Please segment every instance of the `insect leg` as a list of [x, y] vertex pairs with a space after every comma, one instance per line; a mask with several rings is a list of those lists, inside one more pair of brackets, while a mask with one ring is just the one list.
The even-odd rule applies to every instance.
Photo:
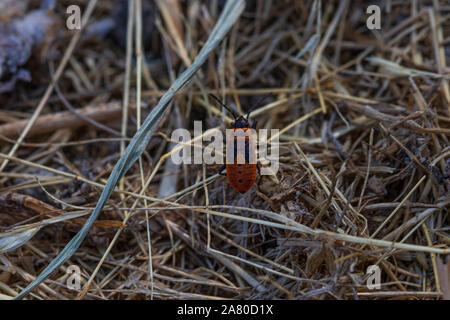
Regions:
[[222, 167], [218, 170], [218, 174], [222, 175], [226, 175], [222, 172], [225, 170], [226, 166], [227, 165], [222, 165]]

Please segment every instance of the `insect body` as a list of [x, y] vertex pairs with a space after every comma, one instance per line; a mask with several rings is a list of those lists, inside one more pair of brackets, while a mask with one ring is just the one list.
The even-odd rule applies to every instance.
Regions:
[[246, 118], [241, 115], [237, 117], [236, 113], [231, 109], [222, 103], [218, 98], [211, 94], [209, 95], [213, 98], [233, 114], [235, 120], [232, 124], [232, 129], [227, 131], [226, 150], [226, 163], [220, 170], [220, 172], [226, 168], [227, 179], [230, 185], [237, 191], [241, 193], [247, 192], [253, 185], [256, 179], [257, 168], [256, 159], [256, 154], [255, 137], [252, 136], [252, 131], [248, 122], [250, 111], [249, 111]]
[[[252, 187], [256, 179], [257, 164], [256, 163], [256, 150], [254, 140], [251, 134], [251, 130], [247, 126], [243, 128], [236, 127], [236, 123], [232, 130], [228, 131], [226, 147], [226, 154], [227, 160], [226, 164], [227, 176], [228, 181], [233, 188], [239, 192], [244, 193]], [[246, 120], [239, 118], [237, 121]]]

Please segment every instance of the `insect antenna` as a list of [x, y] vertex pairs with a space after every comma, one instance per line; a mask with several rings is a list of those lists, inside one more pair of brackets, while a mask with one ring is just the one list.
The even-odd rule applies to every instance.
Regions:
[[259, 99], [257, 103], [252, 107], [251, 107], [247, 113], [246, 121], [248, 122], [250, 113], [256, 109], [257, 107], [261, 106], [264, 101], [269, 97], [271, 96], [269, 95], [268, 95], [264, 97]]
[[233, 116], [235, 120], [239, 117], [238, 116], [236, 112], [226, 105], [218, 98], [214, 95], [210, 93], [209, 96], [210, 97], [217, 101], [220, 105], [228, 110]]

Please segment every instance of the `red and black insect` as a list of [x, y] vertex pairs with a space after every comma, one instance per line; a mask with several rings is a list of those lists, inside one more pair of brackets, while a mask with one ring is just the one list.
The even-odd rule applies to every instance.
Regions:
[[[257, 170], [255, 141], [256, 137], [252, 136], [252, 131], [249, 129], [253, 129], [257, 126], [255, 121], [250, 127], [249, 120], [250, 113], [254, 108], [249, 110], [246, 117], [238, 114], [219, 100], [216, 96], [210, 94], [211, 97], [218, 102], [234, 116], [234, 122], [231, 123], [232, 129], [228, 131], [226, 142], [226, 164], [218, 171], [221, 173], [226, 169], [227, 180], [232, 187], [237, 191], [241, 193], [247, 192], [253, 185], [256, 179]], [[245, 148], [238, 148], [241, 144]]]

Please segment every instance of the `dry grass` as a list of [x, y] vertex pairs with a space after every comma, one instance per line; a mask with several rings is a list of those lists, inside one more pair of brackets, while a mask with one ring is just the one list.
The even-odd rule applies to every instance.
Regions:
[[[445, 1], [387, 1], [382, 8], [382, 30], [368, 31], [365, 21], [366, 2], [340, 1], [247, 1], [246, 11], [188, 88], [179, 93], [139, 161], [126, 174], [76, 254], [28, 297], [38, 299], [393, 299], [449, 299], [448, 266], [450, 213], [450, 101], [448, 60], [450, 49], [450, 8]], [[13, 91], [0, 97], [1, 109], [0, 225], [0, 298], [11, 299], [47, 266], [86, 221], [127, 142], [159, 98], [182, 71], [193, 62], [214, 25], [224, 1], [155, 1], [138, 0], [129, 12], [109, 1], [79, 2], [92, 10], [90, 25], [121, 12], [112, 33], [134, 38], [87, 36], [88, 31], [69, 33], [62, 27], [52, 46], [60, 52], [56, 61], [32, 61], [28, 66], [42, 76], [33, 78], [33, 84], [17, 84]], [[230, 123], [206, 97], [211, 91], [243, 113], [267, 94], [271, 98], [251, 114], [261, 128], [280, 129], [280, 169], [275, 176], [262, 176], [246, 195], [237, 194], [217, 172], [219, 166], [173, 164], [169, 155], [178, 150], [170, 138], [173, 129], [183, 127], [193, 130], [193, 120], [202, 120], [206, 136]], [[79, 291], [66, 288], [67, 266], [74, 264], [81, 268], [83, 286]], [[382, 289], [370, 291], [366, 285], [366, 267], [376, 264], [381, 268]], [[54, 13], [63, 16], [69, 1], [59, 1]], [[4, 249], [5, 239], [14, 239], [17, 248]], [[120, 121], [121, 113], [129, 121]]]

